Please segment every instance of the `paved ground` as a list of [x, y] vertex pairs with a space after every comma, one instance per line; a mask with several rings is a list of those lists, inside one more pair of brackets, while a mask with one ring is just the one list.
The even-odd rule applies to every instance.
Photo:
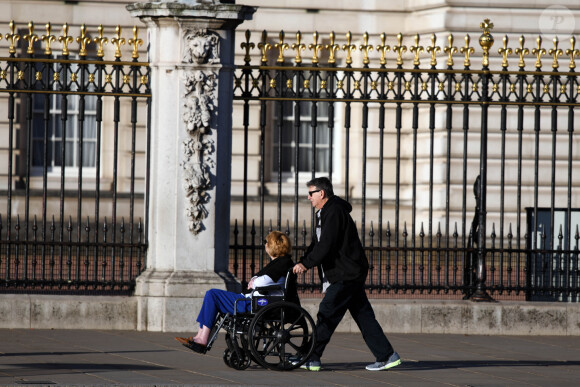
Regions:
[[548, 386], [580, 386], [580, 337], [424, 335], [410, 334], [393, 334], [387, 335], [405, 362], [391, 371], [370, 372], [363, 369], [373, 359], [359, 334], [335, 334], [323, 358], [323, 370], [319, 372], [300, 370], [285, 372], [268, 371], [253, 364], [244, 371], [233, 370], [223, 363], [222, 356], [225, 346], [222, 334], [208, 355], [198, 355], [188, 350], [173, 339], [176, 334], [126, 331], [37, 330], [0, 330], [0, 385], [147, 385], [151, 386], [180, 385], [213, 386], [223, 385], [296, 386]]

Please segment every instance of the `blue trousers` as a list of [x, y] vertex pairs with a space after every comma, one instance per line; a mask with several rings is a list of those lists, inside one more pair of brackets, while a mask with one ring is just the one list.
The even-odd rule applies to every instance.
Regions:
[[201, 326], [205, 326], [211, 329], [215, 323], [218, 312], [234, 314], [234, 304], [236, 299], [244, 299], [241, 301], [237, 301], [237, 313], [250, 311], [250, 299], [246, 298], [243, 294], [231, 292], [219, 289], [211, 289], [206, 292], [200, 312], [197, 319]]

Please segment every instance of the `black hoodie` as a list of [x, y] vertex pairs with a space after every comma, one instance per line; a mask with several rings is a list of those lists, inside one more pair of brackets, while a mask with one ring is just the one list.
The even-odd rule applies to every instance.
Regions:
[[354, 222], [350, 214], [352, 207], [348, 202], [336, 196], [331, 196], [320, 211], [321, 229], [320, 242], [315, 235], [301, 262], [304, 266], [309, 269], [315, 266], [322, 266], [327, 279], [331, 283], [347, 281], [365, 282], [369, 266]]

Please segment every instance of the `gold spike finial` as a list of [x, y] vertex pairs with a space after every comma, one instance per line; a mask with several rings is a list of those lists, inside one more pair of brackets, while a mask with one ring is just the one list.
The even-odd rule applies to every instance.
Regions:
[[369, 56], [369, 51], [373, 51], [373, 46], [368, 44], [368, 40], [369, 36], [367, 32], [366, 31], [363, 35], [363, 44], [359, 46], [359, 51], [360, 49], [363, 53], [363, 64], [368, 65], [370, 62]]
[[97, 46], [97, 57], [103, 57], [104, 55], [104, 44], [108, 44], [108, 39], [105, 37], [103, 37], [103, 26], [99, 24], [98, 31], [98, 37], [94, 37], [93, 41]]
[[419, 34], [416, 34], [414, 38], [415, 44], [415, 45], [409, 47], [410, 52], [414, 53], [414, 58], [413, 62], [414, 66], [418, 66], [420, 65], [419, 54], [424, 51], [424, 47], [419, 45], [420, 38]]
[[457, 47], [453, 46], [454, 38], [452, 34], [448, 34], [448, 45], [444, 47], [444, 51], [448, 56], [448, 58], [446, 64], [450, 67], [454, 65], [453, 56], [453, 54], [457, 53], [458, 50]]
[[396, 46], [393, 46], [392, 50], [397, 53], [397, 62], [396, 60], [397, 65], [402, 65], [403, 63], [402, 54], [407, 50], [406, 46], [402, 45], [403, 37], [402, 33], [398, 33], [397, 35], [397, 39], [398, 43]]
[[330, 43], [324, 47], [329, 51], [329, 55], [328, 64], [332, 64], [336, 63], [336, 51], [340, 49], [339, 45], [335, 43], [335, 34], [333, 30], [330, 34]]
[[282, 63], [284, 62], [284, 58], [283, 51], [288, 49], [289, 45], [288, 44], [284, 42], [285, 37], [285, 33], [282, 29], [279, 34], [279, 36], [280, 42], [275, 44], [273, 46], [279, 50], [279, 54], [277, 59], [277, 63]]
[[525, 38], [522, 34], [519, 39], [519, 41], [520, 47], [519, 47], [514, 50], [514, 54], [519, 55], [519, 61], [518, 66], [521, 68], [525, 67], [525, 65], [524, 56], [529, 54], [529, 52], [530, 52], [528, 48], [524, 48], [525, 40]]
[[268, 61], [267, 56], [267, 51], [271, 49], [272, 45], [269, 43], [267, 43], [267, 34], [266, 30], [263, 30], [262, 35], [261, 33], [262, 40], [259, 44], [258, 42], [258, 47], [261, 51], [262, 55], [261, 57], [261, 61], [262, 63], [266, 63]]
[[137, 59], [139, 58], [138, 47], [143, 45], [143, 40], [139, 38], [138, 37], [139, 30], [137, 26], [133, 26], [133, 37], [128, 40], [128, 44], [133, 47], [132, 52], [132, 57], [133, 59]]
[[41, 37], [41, 41], [45, 42], [45, 47], [44, 54], [48, 56], [52, 54], [52, 50], [51, 46], [52, 42], [56, 41], [56, 37], [55, 36], [51, 34], [51, 31], [52, 27], [50, 22], [46, 24], [46, 35], [42, 35]]
[[576, 67], [575, 63], [575, 59], [579, 54], [580, 56], [580, 50], [576, 49], [575, 46], [576, 40], [574, 36], [573, 35], [570, 39], [571, 48], [566, 50], [566, 56], [567, 54], [570, 58], [570, 62], [569, 67], [570, 69], [574, 69]]
[[244, 60], [246, 63], [250, 63], [251, 59], [250, 52], [251, 49], [255, 48], [255, 44], [251, 42], [250, 41], [251, 33], [249, 29], [247, 29], [245, 33], [245, 35], [246, 41], [241, 43], [241, 48], [246, 50], [245, 51], [245, 55]]
[[508, 55], [512, 53], [513, 52], [511, 48], [508, 48], [509, 39], [507, 35], [504, 35], [503, 40], [502, 38], [503, 43], [503, 47], [498, 49], [498, 53], [503, 56], [502, 57], [502, 67], [507, 68], [508, 66]]
[[111, 39], [111, 43], [115, 45], [115, 57], [120, 59], [122, 55], [121, 50], [121, 45], [125, 45], [126, 43], [125, 38], [121, 38], [122, 29], [118, 24], [115, 29], [115, 33], [116, 37]]
[[436, 46], [436, 41], [437, 39], [435, 34], [433, 33], [431, 36], [431, 46], [426, 47], [426, 51], [431, 54], [431, 58], [430, 65], [433, 67], [437, 65], [437, 61], [436, 58], [437, 52], [441, 52], [441, 48], [438, 46]]
[[16, 42], [20, 39], [20, 35], [16, 34], [15, 31], [15, 27], [13, 19], [9, 24], [10, 31], [11, 32], [5, 35], [5, 39], [9, 41], [10, 43], [9, 49], [9, 53], [12, 54], [16, 53], [16, 46], [15, 48]]
[[66, 22], [63, 26], [63, 35], [58, 37], [58, 41], [61, 42], [62, 46], [62, 55], [64, 56], [68, 56], [69, 54], [69, 50], [68, 45], [74, 41], [73, 37], [69, 35], [68, 36], [69, 31], [69, 27], [67, 23]]
[[342, 46], [342, 50], [347, 52], [346, 63], [348, 64], [352, 64], [352, 51], [356, 49], [356, 45], [352, 45], [352, 35], [350, 31], [346, 34], [347, 43], [346, 44]]
[[386, 52], [390, 50], [390, 46], [386, 44], [386, 37], [387, 37], [385, 33], [381, 33], [380, 37], [381, 41], [381, 44], [376, 46], [376, 50], [380, 52], [380, 64], [385, 66], [387, 62], [386, 57]]
[[460, 48], [460, 52], [464, 54], [465, 57], [464, 62], [464, 66], [469, 68], [470, 64], [470, 55], [474, 53], [474, 48], [470, 46], [470, 42], [471, 38], [470, 37], [467, 33], [464, 39], [466, 45]]
[[313, 34], [314, 43], [309, 44], [308, 48], [313, 51], [312, 62], [313, 64], [317, 64], [319, 60], [318, 55], [319, 51], [321, 50], [323, 46], [322, 45], [318, 43], [319, 35], [319, 34], [316, 30]]
[[563, 50], [558, 48], [559, 41], [557, 37], [557, 36], [553, 38], [553, 40], [554, 48], [549, 50], [548, 54], [553, 56], [553, 59], [552, 68], [556, 69], [559, 67], [558, 56], [564, 55], [563, 54]]
[[29, 30], [28, 34], [24, 35], [23, 38], [24, 40], [28, 41], [27, 55], [28, 54], [34, 54], [34, 42], [38, 41], [38, 37], [34, 32], [34, 24], [31, 20], [28, 24], [28, 28]]
[[86, 36], [87, 32], [87, 29], [85, 24], [84, 23], [81, 27], [81, 36], [77, 37], [76, 40], [79, 45], [79, 56], [86, 56], [87, 54], [86, 46], [91, 42], [90, 38]]
[[305, 50], [306, 47], [305, 44], [301, 43], [302, 35], [300, 31], [299, 30], [296, 34], [296, 43], [292, 44], [291, 48], [296, 51], [295, 59], [295, 63], [299, 64], [302, 62], [301, 51]]
[[537, 40], [536, 38], [537, 47], [532, 50], [532, 54], [536, 55], [536, 60], [535, 67], [539, 69], [542, 67], [541, 57], [545, 55], [546, 54], [546, 50], [541, 47], [542, 41], [542, 40], [541, 36], [538, 36]]

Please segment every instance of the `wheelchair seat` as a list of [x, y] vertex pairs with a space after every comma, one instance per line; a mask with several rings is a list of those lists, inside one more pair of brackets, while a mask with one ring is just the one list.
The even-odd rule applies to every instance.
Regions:
[[[252, 301], [251, 306], [251, 313], [256, 313], [264, 307], [273, 302], [285, 301], [293, 303], [300, 306], [300, 302], [297, 290], [297, 275], [293, 273], [293, 268], [290, 268], [286, 275], [284, 289], [279, 285], [272, 285], [264, 287], [259, 287], [253, 290], [250, 297]], [[271, 295], [268, 293], [278, 292], [281, 290], [283, 291], [283, 295]]]

